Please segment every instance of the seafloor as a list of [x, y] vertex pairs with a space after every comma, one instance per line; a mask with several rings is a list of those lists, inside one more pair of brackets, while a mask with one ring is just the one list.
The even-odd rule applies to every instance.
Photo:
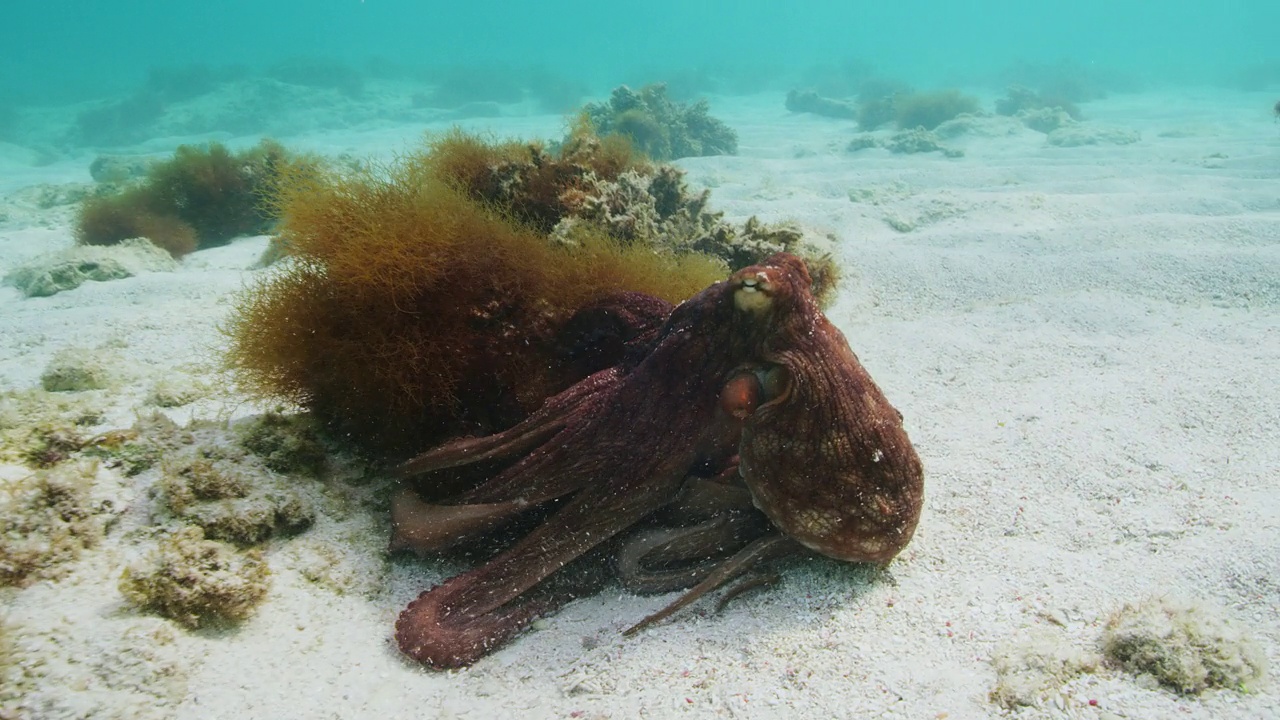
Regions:
[[[167, 518], [155, 499], [168, 458], [132, 477], [119, 462], [74, 461], [96, 525], [48, 520], [27, 535], [58, 527], [61, 562], [3, 590], [0, 718], [68, 718], [774, 717], [915, 718], [1259, 718], [1280, 716], [1274, 680], [1190, 695], [1101, 657], [1101, 638], [1112, 614], [1153, 597], [1194, 603], [1230, 620], [1207, 630], [1219, 655], [1255, 648], [1272, 668], [1280, 657], [1280, 132], [1269, 112], [1275, 98], [1208, 89], [1119, 95], [1087, 104], [1080, 140], [1058, 146], [1010, 117], [978, 117], [944, 141], [963, 156], [846, 149], [855, 131], [849, 122], [787, 112], [777, 94], [713, 98], [712, 111], [740, 133], [739, 155], [680, 160], [691, 186], [712, 188], [713, 205], [735, 219], [793, 220], [833, 238], [844, 281], [830, 316], [905, 419], [926, 468], [926, 504], [917, 537], [884, 576], [820, 559], [788, 562], [776, 589], [738, 599], [717, 615], [707, 602], [633, 638], [619, 632], [670, 600], [613, 590], [574, 603], [471, 669], [444, 673], [424, 670], [400, 656], [390, 635], [395, 616], [418, 592], [460, 569], [456, 563], [387, 556], [387, 481], [338, 458], [319, 478], [280, 478], [252, 457], [245, 466], [312, 511], [310, 529], [262, 545], [271, 583], [262, 604], [238, 627], [193, 629], [135, 608], [120, 591], [121, 575], [155, 547]], [[175, 267], [32, 299], [0, 287], [0, 389], [7, 393], [0, 431], [20, 432], [36, 396], [54, 413], [83, 414], [86, 436], [169, 419], [194, 453], [243, 457], [237, 439], [272, 408], [250, 402], [218, 368], [223, 341], [218, 329], [268, 240], [259, 236], [192, 254]], [[72, 217], [94, 154], [51, 154], [0, 144], [0, 273], [72, 244]], [[349, 131], [284, 124], [270, 131], [287, 146], [333, 156], [386, 157], [455, 122], [502, 136], [557, 137], [565, 125], [558, 114], [459, 119], [451, 117], [351, 118]], [[104, 374], [103, 389], [47, 395], [37, 391], [52, 365], [78, 355]], [[0, 467], [11, 520], [34, 471], [11, 458]], [[258, 139], [220, 134], [150, 139], [132, 150], [167, 154], [178, 142], [220, 139], [240, 148]]]

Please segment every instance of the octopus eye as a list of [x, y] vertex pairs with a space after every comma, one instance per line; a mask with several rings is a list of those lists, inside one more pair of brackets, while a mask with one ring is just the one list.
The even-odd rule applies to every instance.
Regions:
[[766, 272], [761, 271], [754, 274], [737, 278], [738, 287], [734, 294], [735, 308], [745, 312], [761, 312], [770, 308], [772, 304], [771, 294], [774, 288], [774, 284]]

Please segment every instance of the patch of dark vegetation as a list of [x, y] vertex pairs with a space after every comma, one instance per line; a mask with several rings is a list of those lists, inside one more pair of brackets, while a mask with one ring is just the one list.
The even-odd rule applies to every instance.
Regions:
[[665, 84], [656, 82], [636, 90], [624, 85], [615, 88], [607, 102], [587, 104], [583, 110], [595, 132], [602, 137], [616, 135], [628, 138], [633, 148], [654, 160], [663, 161], [687, 157], [733, 154], [737, 152], [737, 135], [731, 128], [709, 114], [709, 105], [704, 99], [688, 104], [673, 101], [668, 97]]
[[177, 258], [199, 248], [224, 244], [235, 237], [264, 233], [270, 229], [274, 218], [266, 197], [282, 166], [299, 161], [277, 143], [265, 139], [257, 146], [237, 153], [216, 142], [203, 146], [180, 146], [170, 159], [150, 164], [142, 180], [125, 186], [119, 192], [92, 197], [82, 205], [75, 230], [77, 242], [86, 245], [113, 245], [130, 238], [144, 237]]

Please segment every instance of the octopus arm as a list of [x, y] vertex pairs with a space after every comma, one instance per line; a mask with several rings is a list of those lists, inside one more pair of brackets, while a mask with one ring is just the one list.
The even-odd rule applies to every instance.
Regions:
[[610, 368], [598, 372], [547, 400], [539, 410], [510, 429], [487, 436], [463, 438], [449, 442], [400, 464], [391, 471], [395, 477], [408, 478], [439, 470], [483, 461], [514, 457], [528, 453], [548, 441], [572, 422], [573, 417], [581, 415], [616, 390], [621, 374], [619, 368]]
[[563, 595], [520, 600], [521, 596], [567, 564], [666, 505], [677, 492], [693, 453], [675, 451], [668, 455], [650, 455], [646, 461], [636, 457], [632, 463], [622, 465], [627, 471], [611, 481], [585, 488], [519, 542], [484, 565], [456, 577], [422, 594], [403, 611], [396, 625], [397, 642], [404, 653], [436, 668], [461, 667], [472, 663], [521, 632], [532, 619], [572, 599]]

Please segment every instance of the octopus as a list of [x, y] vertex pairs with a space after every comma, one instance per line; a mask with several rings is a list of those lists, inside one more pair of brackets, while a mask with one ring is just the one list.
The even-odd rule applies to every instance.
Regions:
[[493, 435], [456, 439], [411, 459], [394, 469], [400, 479], [479, 468], [484, 477], [442, 501], [426, 500], [408, 485], [393, 499], [391, 547], [429, 554], [513, 527], [518, 537], [486, 561], [423, 592], [401, 612], [394, 630], [402, 653], [434, 669], [469, 666], [590, 588], [568, 570], [591, 558], [605, 558], [624, 587], [639, 592], [688, 592], [626, 632], [632, 633], [666, 618], [702, 596], [738, 580], [726, 597], [764, 581], [752, 571], [786, 555], [811, 551], [842, 561], [885, 565], [909, 543], [919, 519], [923, 490], [923, 467], [903, 427], [902, 418], [867, 373], [839, 330], [822, 313], [811, 291], [811, 278], [801, 258], [783, 252], [737, 272], [671, 309], [643, 296], [622, 295], [604, 300], [575, 317], [579, 347], [616, 361], [552, 397], [521, 423]]

